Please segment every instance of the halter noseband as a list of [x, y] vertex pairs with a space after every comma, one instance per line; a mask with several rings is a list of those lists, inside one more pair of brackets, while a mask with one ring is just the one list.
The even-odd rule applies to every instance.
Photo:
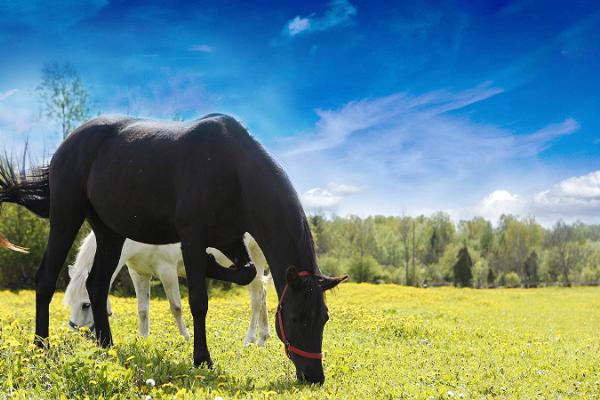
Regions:
[[[283, 303], [288, 287], [287, 282], [281, 295], [277, 309], [276, 316], [278, 322], [282, 343], [283, 341], [285, 352], [287, 357], [290, 358], [290, 353], [306, 358], [311, 359], [322, 359], [323, 355], [322, 353], [308, 352], [300, 349], [292, 345], [287, 338], [284, 330], [282, 313], [283, 311]], [[302, 271], [297, 274], [301, 277], [305, 277], [313, 275], [312, 273], [306, 271]]]

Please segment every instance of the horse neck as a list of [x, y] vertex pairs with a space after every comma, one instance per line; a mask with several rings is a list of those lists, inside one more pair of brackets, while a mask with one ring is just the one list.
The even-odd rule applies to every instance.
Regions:
[[286, 271], [290, 266], [294, 266], [300, 271], [307, 271], [314, 274], [319, 274], [314, 249], [313, 240], [304, 214], [301, 209], [294, 212], [285, 212], [281, 216], [270, 219], [271, 223], [262, 223], [254, 236], [262, 249], [269, 266], [278, 295], [280, 297], [286, 282]]
[[318, 273], [313, 242], [306, 218], [297, 195], [285, 173], [256, 140], [242, 127], [234, 124], [228, 128], [238, 133], [236, 137], [242, 145], [243, 150], [238, 153], [238, 169], [240, 185], [246, 214], [248, 231], [256, 240], [263, 251], [268, 263], [279, 297], [285, 285], [287, 267], [291, 266], [313, 273]]

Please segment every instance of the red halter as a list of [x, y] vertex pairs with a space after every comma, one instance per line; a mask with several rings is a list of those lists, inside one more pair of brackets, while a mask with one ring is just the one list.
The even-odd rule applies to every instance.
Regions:
[[[288, 288], [287, 282], [281, 296], [279, 300], [276, 316], [278, 323], [282, 342], [284, 343], [284, 347], [286, 355], [290, 359], [290, 353], [292, 353], [305, 358], [314, 359], [322, 359], [323, 355], [322, 353], [308, 352], [302, 350], [290, 344], [286, 336], [283, 324], [283, 319], [282, 315], [283, 307], [283, 301]], [[313, 275], [309, 272], [305, 271], [302, 271], [297, 274], [301, 277], [306, 277]]]

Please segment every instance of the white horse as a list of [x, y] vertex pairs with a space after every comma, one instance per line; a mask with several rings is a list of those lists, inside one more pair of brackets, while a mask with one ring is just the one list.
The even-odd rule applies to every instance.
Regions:
[[[110, 282], [111, 287], [116, 277], [124, 265], [127, 265], [135, 290], [138, 307], [138, 322], [140, 336], [147, 337], [149, 333], [149, 316], [150, 282], [152, 275], [161, 281], [170, 305], [170, 309], [181, 335], [189, 341], [189, 334], [183, 321], [178, 277], [186, 277], [181, 251], [179, 244], [159, 245], [149, 245], [127, 239], [124, 244], [119, 262]], [[71, 308], [69, 326], [74, 329], [81, 327], [93, 329], [94, 324], [89, 297], [86, 287], [86, 280], [91, 269], [96, 251], [96, 240], [92, 231], [82, 242], [74, 265], [69, 266], [70, 281], [65, 292], [64, 303]], [[253, 342], [262, 347], [270, 335], [266, 303], [266, 296], [264, 272], [267, 266], [266, 260], [255, 240], [247, 233], [243, 238], [249, 255], [257, 270], [257, 275], [249, 285], [251, 304], [250, 325], [244, 340], [244, 346]], [[222, 266], [233, 264], [218, 250], [210, 248], [206, 252], [213, 255]], [[110, 300], [107, 304], [108, 315], [112, 314]], [[258, 341], [255, 335], [258, 324]]]

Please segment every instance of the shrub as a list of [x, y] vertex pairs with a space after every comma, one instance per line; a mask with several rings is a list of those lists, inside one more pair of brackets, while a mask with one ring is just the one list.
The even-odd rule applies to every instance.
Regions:
[[585, 266], [581, 272], [581, 274], [580, 281], [585, 284], [596, 284], [600, 283], [600, 269], [593, 267], [589, 266]]
[[345, 263], [341, 260], [335, 257], [329, 256], [322, 256], [318, 258], [318, 265], [321, 272], [326, 275], [331, 276], [338, 276], [342, 275], [346, 273]]
[[373, 282], [376, 278], [377, 274], [380, 272], [381, 268], [375, 259], [370, 256], [361, 258], [357, 257], [352, 259], [349, 264], [348, 272], [352, 280], [356, 282]]
[[516, 288], [521, 286], [521, 280], [519, 276], [516, 272], [509, 272], [507, 273], [503, 274], [500, 280], [500, 284], [508, 288]]

